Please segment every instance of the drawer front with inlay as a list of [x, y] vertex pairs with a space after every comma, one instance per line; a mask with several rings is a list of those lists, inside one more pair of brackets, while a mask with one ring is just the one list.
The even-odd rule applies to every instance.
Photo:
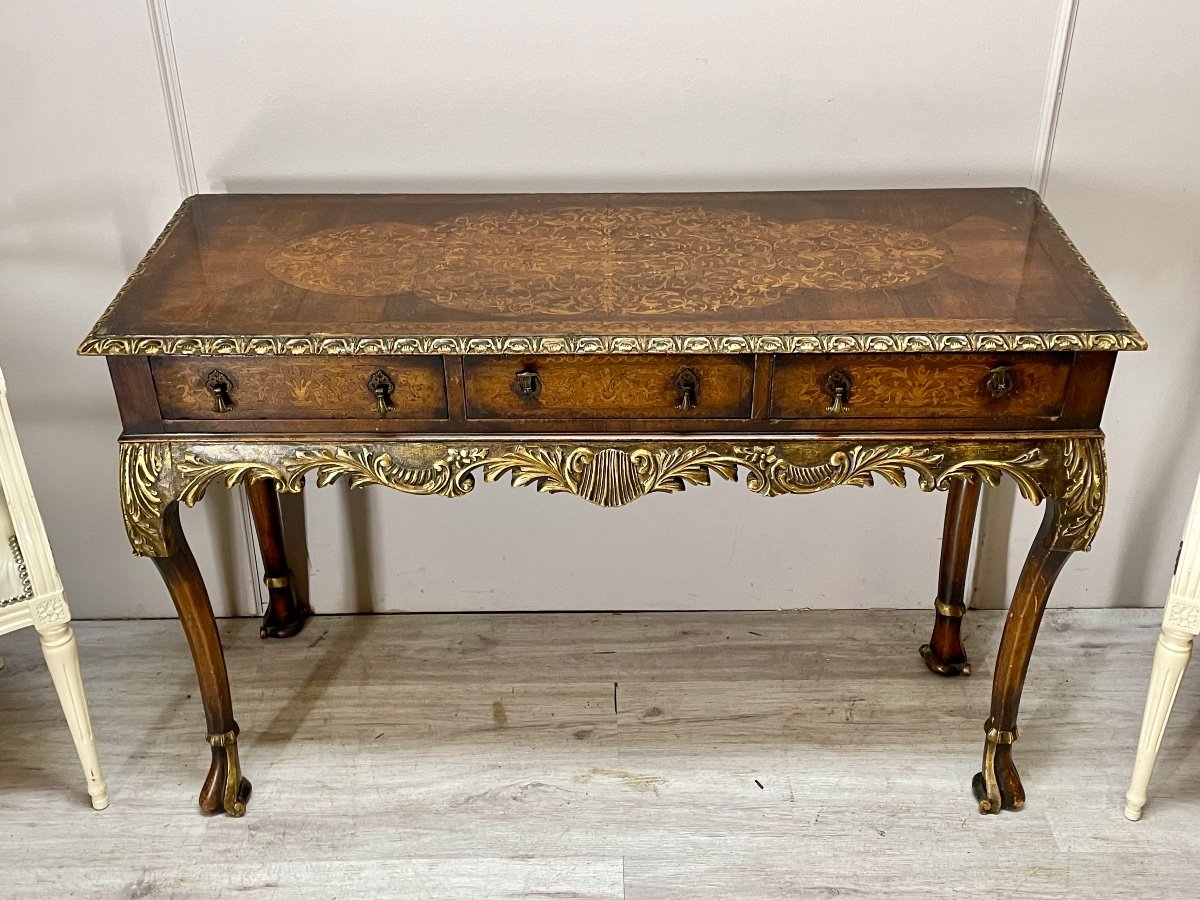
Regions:
[[444, 419], [448, 415], [444, 365], [441, 357], [313, 357], [305, 358], [189, 357], [151, 359], [151, 366], [160, 409], [164, 419], [200, 420], [303, 419]]
[[771, 417], [787, 419], [921, 418], [925, 419], [972, 418], [1052, 419], [1061, 413], [1074, 357], [1071, 353], [999, 355], [985, 354], [924, 354], [919, 356], [891, 354], [780, 356], [776, 358], [771, 403]]
[[464, 358], [466, 410], [469, 419], [560, 419], [583, 418], [668, 419], [748, 418], [751, 410], [754, 365], [752, 356], [661, 355], [647, 356], [614, 356], [473, 356]]

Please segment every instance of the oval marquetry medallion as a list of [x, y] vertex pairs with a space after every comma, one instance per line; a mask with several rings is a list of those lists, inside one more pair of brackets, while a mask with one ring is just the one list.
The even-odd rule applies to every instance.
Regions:
[[434, 225], [379, 222], [317, 232], [292, 241], [268, 256], [266, 270], [282, 281], [310, 291], [355, 296], [411, 294], [447, 307], [476, 312], [565, 315], [696, 313], [771, 305], [798, 290], [849, 292], [901, 286], [925, 280], [952, 260], [949, 248], [926, 235], [892, 225], [843, 219], [819, 219], [781, 224], [743, 211], [689, 207], [625, 207], [612, 209], [568, 208], [463, 215]]

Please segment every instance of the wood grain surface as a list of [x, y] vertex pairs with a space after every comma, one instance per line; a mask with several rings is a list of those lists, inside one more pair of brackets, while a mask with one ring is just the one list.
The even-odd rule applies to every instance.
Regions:
[[[927, 418], [1016, 417], [1053, 418], [1060, 413], [1073, 360], [1073, 353], [996, 355], [962, 354], [893, 355], [889, 354], [780, 356], [776, 359], [771, 414], [783, 418], [820, 418], [829, 415], [830, 396], [824, 387], [830, 372], [843, 371], [851, 380], [851, 398], [840, 418]], [[1013, 385], [1012, 393], [998, 398], [991, 396], [985, 384], [991, 370], [1001, 365], [1008, 366]]]
[[[257, 353], [357, 352], [361, 343], [406, 337], [442, 352], [550, 337], [577, 353], [580, 334], [602, 340], [629, 335], [680, 348], [718, 336], [828, 337], [843, 334], [924, 335], [926, 344], [951, 345], [983, 335], [1054, 335], [1083, 349], [1124, 349], [1142, 342], [1034, 194], [1023, 188], [675, 194], [417, 195], [199, 195], [188, 202], [101, 322], [87, 353], [158, 353], [182, 336], [188, 352], [224, 352], [249, 342]], [[1093, 334], [1117, 335], [1093, 346]], [[138, 338], [137, 349], [115, 339]], [[205, 335], [231, 338], [205, 344]]]
[[[465, 357], [464, 362], [467, 416], [474, 419], [569, 418], [746, 418], [750, 416], [754, 363], [753, 356], [661, 356]], [[535, 397], [522, 397], [514, 389], [516, 372], [536, 371], [541, 388]], [[682, 409], [679, 379], [686, 369], [696, 376], [695, 408]]]
[[[162, 417], [169, 419], [368, 419], [378, 417], [375, 398], [367, 384], [374, 372], [384, 371], [395, 387], [389, 394], [391, 407], [387, 417], [401, 419], [433, 419], [446, 417], [447, 407], [444, 367], [440, 358], [358, 357], [314, 360], [305, 358], [281, 359], [212, 358], [194, 357], [150, 360]], [[213, 370], [222, 373], [232, 384], [230, 395], [234, 407], [227, 413], [217, 412], [204, 381]]]

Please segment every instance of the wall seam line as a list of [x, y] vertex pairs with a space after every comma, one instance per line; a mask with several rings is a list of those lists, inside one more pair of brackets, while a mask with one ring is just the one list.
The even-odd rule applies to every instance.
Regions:
[[1048, 67], [1030, 184], [1041, 196], [1045, 194], [1050, 176], [1051, 164], [1076, 21], [1081, 0], [1060, 0], [1059, 14]]
[[161, 84], [180, 190], [183, 198], [198, 193], [198, 182], [183, 95], [179, 77], [174, 44], [170, 24], [167, 0], [146, 0]]
[[[146, 0], [157, 64], [181, 197], [185, 198], [200, 192], [183, 91], [179, 74], [167, 0]], [[240, 515], [242, 535], [249, 573], [259, 573], [259, 558], [254, 538], [254, 528], [248, 501], [244, 492], [239, 492], [236, 502]], [[260, 579], [251, 578], [250, 597], [257, 615], [264, 614], [266, 603]], [[235, 604], [238, 598], [233, 597], [229, 600]]]

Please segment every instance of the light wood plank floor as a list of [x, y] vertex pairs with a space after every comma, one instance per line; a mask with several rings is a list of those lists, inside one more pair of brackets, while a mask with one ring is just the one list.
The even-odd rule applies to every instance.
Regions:
[[193, 806], [207, 755], [192, 667], [177, 622], [76, 623], [91, 708], [113, 800], [107, 812], [93, 812], [32, 631], [0, 639], [8, 665], [0, 673], [0, 890], [3, 897], [632, 898], [1195, 896], [1200, 867], [1200, 684], [1186, 682], [1165, 742], [1145, 819], [1134, 825], [1121, 816], [1159, 616], [1158, 610], [1054, 611], [1045, 622], [1026, 693], [1017, 756], [1030, 798], [1025, 811], [982, 818], [968, 789], [979, 762], [1000, 613], [974, 612], [967, 621], [976, 677], [944, 680], [927, 673], [917, 655], [931, 615], [912, 611], [624, 614], [430, 615], [318, 618], [294, 641], [261, 643], [250, 619], [222, 623], [242, 735], [243, 762], [256, 789], [245, 819], [202, 818]]

